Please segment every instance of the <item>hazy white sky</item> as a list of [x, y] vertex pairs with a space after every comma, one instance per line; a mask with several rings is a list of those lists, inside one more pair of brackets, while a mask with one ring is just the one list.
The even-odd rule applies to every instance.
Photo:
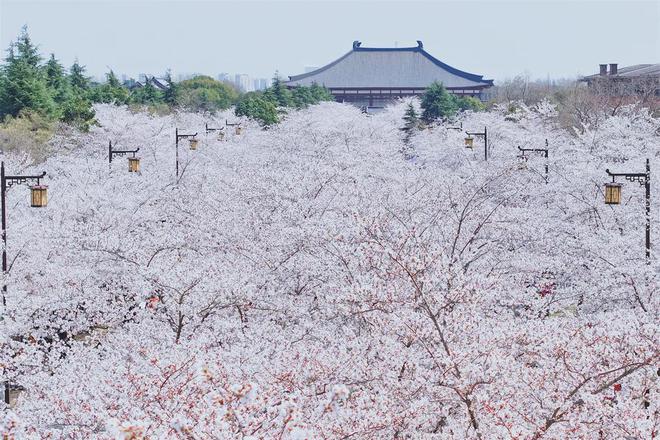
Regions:
[[556, 78], [595, 73], [599, 63], [617, 62], [622, 65], [660, 62], [660, 1], [469, 1], [246, 1], [90, 0], [86, 1], [30, 0], [0, 0], [0, 46], [5, 50], [25, 23], [44, 54], [52, 52], [68, 67], [77, 56], [91, 74], [100, 75], [110, 67], [117, 72], [136, 76], [139, 72], [162, 73], [169, 67], [176, 73], [199, 72], [216, 76], [219, 72], [246, 73], [254, 77], [270, 77], [277, 68], [284, 75], [301, 74], [306, 66], [322, 66], [349, 51], [353, 40], [361, 40], [364, 46], [415, 46], [415, 40], [422, 40], [426, 50], [439, 59], [457, 68], [498, 80], [524, 73], [536, 78]]

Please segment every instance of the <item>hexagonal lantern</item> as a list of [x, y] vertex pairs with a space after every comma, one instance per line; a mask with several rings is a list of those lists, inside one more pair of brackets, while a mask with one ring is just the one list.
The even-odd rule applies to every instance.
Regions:
[[198, 145], [198, 140], [193, 138], [191, 138], [190, 140], [189, 138], [190, 149], [192, 150], [196, 150]]
[[128, 171], [131, 172], [139, 172], [140, 170], [140, 158], [138, 157], [129, 157], [128, 160]]
[[621, 184], [615, 183], [605, 183], [605, 204], [611, 204], [616, 205], [620, 204], [621, 198]]
[[237, 126], [235, 129], [235, 133], [236, 135], [240, 135], [242, 133], [243, 129], [241, 126]]
[[48, 199], [47, 198], [47, 192], [48, 186], [44, 185], [34, 185], [30, 186], [31, 194], [31, 207], [43, 207], [47, 206]]
[[472, 137], [466, 137], [464, 140], [466, 148], [473, 148], [473, 144], [474, 138]]
[[221, 141], [225, 139], [224, 138], [225, 135], [223, 131], [219, 131], [217, 135], [217, 140]]

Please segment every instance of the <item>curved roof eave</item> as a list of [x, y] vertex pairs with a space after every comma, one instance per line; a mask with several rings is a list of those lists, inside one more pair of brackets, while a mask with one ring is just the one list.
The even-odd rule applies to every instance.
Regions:
[[371, 48], [358, 46], [353, 49], [334, 61], [318, 69], [299, 75], [289, 76], [289, 81], [284, 82], [287, 83], [297, 81], [320, 73], [334, 66], [355, 52], [382, 52], [386, 51], [399, 52], [407, 51], [418, 52], [428, 59], [437, 66], [447, 71], [460, 77], [471, 81], [485, 83], [483, 84], [493, 86], [494, 79], [483, 79], [483, 75], [479, 75], [473, 74], [460, 70], [442, 62], [424, 50], [421, 46], [398, 48]]
[[289, 76], [289, 82], [295, 81], [309, 77], [315, 75], [324, 71], [332, 67], [340, 62], [346, 58], [354, 52], [354, 50], [351, 50], [343, 55], [339, 58], [332, 62], [322, 67], [317, 69], [310, 72], [304, 73], [299, 75]]

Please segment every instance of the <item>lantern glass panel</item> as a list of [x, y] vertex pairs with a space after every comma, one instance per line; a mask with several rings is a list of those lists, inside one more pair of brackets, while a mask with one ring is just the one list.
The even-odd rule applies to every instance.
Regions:
[[192, 150], [196, 150], [198, 145], [198, 140], [194, 139], [190, 139], [189, 141], [190, 145], [190, 149]]
[[140, 170], [140, 158], [136, 157], [132, 157], [128, 158], [128, 171], [131, 172], [139, 172]]
[[43, 207], [47, 206], [48, 199], [47, 198], [47, 186], [43, 185], [35, 185], [30, 187], [31, 191], [31, 207]]
[[239, 135], [241, 134], [243, 129], [241, 128], [243, 127], [238, 126], [235, 128], [235, 132], [238, 136]]
[[613, 183], [605, 183], [605, 204], [612, 204], [616, 205], [620, 204], [621, 196], [621, 184]]
[[473, 144], [474, 138], [470, 137], [466, 137], [464, 140], [465, 142], [465, 146], [468, 148], [472, 148], [473, 146]]

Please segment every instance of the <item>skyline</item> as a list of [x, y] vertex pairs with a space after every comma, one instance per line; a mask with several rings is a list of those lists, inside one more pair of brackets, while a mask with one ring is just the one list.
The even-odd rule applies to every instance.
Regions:
[[533, 79], [571, 79], [596, 72], [598, 63], [617, 63], [621, 66], [659, 62], [660, 55], [660, 2], [591, 1], [569, 2], [520, 1], [414, 2], [386, 1], [339, 2], [261, 1], [195, 1], [191, 2], [140, 0], [136, 2], [95, 0], [87, 2], [50, 0], [32, 1], [0, 0], [0, 46], [5, 50], [24, 24], [45, 58], [51, 51], [68, 68], [77, 57], [90, 76], [101, 77], [110, 69], [136, 78], [140, 73], [159, 74], [170, 68], [174, 74], [200, 73], [215, 77], [224, 72], [248, 74], [251, 78], [271, 78], [276, 70], [284, 77], [303, 73], [310, 66], [322, 67], [350, 51], [353, 40], [360, 40], [365, 47], [412, 47], [420, 39], [429, 53], [451, 66], [498, 81], [526, 73]]

